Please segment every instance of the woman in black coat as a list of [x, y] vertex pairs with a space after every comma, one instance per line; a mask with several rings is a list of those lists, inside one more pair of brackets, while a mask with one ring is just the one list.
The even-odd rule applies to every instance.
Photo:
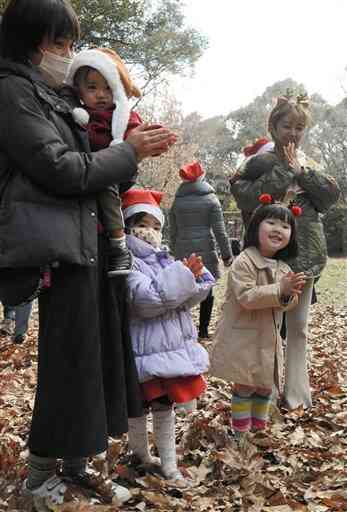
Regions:
[[[96, 194], [111, 184], [130, 181], [137, 173], [137, 163], [143, 158], [166, 151], [174, 138], [169, 130], [137, 128], [129, 136], [126, 142], [94, 153], [90, 152], [86, 133], [75, 122], [71, 107], [56, 93], [67, 72], [74, 42], [79, 36], [79, 27], [76, 15], [66, 0], [11, 0], [3, 16], [0, 43], [0, 143], [1, 159], [0, 182], [0, 270], [15, 268], [24, 275], [40, 268], [49, 269], [51, 285], [39, 298], [38, 382], [29, 441], [29, 472], [25, 488], [43, 508], [47, 499], [62, 504], [66, 487], [62, 479], [55, 476], [57, 459], [63, 459], [63, 478], [88, 487], [91, 482], [85, 470], [86, 458], [106, 450], [108, 435], [118, 435], [127, 431], [127, 416], [143, 415], [133, 356], [129, 341], [124, 278], [108, 280], [106, 273], [105, 239], [98, 221]], [[118, 486], [112, 488], [121, 502], [131, 497], [127, 490]]]

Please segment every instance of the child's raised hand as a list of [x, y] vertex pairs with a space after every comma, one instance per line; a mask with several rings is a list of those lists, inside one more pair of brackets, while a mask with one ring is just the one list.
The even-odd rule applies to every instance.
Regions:
[[147, 157], [155, 155], [160, 155], [168, 151], [171, 145], [176, 142], [176, 135], [168, 129], [160, 126], [161, 125], [153, 125], [143, 124], [131, 130], [126, 140], [129, 143], [134, 147], [139, 161]]
[[302, 172], [302, 168], [297, 158], [297, 150], [295, 145], [294, 142], [290, 142], [287, 146], [283, 146], [283, 151], [289, 165], [293, 170], [294, 174], [301, 174]]
[[291, 296], [295, 294], [300, 295], [304, 286], [306, 282], [307, 277], [304, 272], [296, 273], [292, 272], [288, 272], [286, 275], [281, 278], [280, 283], [280, 292], [281, 296]]
[[196, 279], [198, 277], [202, 275], [203, 265], [202, 258], [194, 253], [187, 258], [189, 259], [185, 258], [182, 260], [183, 264], [189, 268], [193, 274]]

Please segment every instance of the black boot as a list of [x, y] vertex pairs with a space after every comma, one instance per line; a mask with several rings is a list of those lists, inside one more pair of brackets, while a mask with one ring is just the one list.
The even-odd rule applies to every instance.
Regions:
[[280, 334], [282, 339], [285, 340], [287, 336], [287, 330], [286, 319], [286, 315], [287, 314], [283, 313], [282, 326], [281, 324]]
[[214, 301], [214, 297], [212, 294], [211, 290], [206, 299], [200, 303], [200, 307], [199, 330], [199, 338], [209, 338], [208, 329], [211, 317]]
[[131, 253], [127, 247], [114, 247], [110, 249], [108, 263], [108, 277], [113, 277], [121, 275], [125, 275], [129, 274], [132, 270], [133, 262], [133, 258]]
[[315, 288], [315, 286], [313, 286], [312, 295], [311, 301], [311, 305], [316, 304], [318, 302], [317, 295]]

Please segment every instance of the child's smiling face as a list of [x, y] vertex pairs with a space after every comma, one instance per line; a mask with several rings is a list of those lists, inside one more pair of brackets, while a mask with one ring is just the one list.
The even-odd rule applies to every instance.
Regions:
[[84, 80], [78, 86], [81, 99], [88, 108], [99, 111], [109, 110], [114, 104], [112, 92], [107, 82], [104, 78], [98, 71], [91, 69]]
[[283, 220], [272, 217], [267, 217], [260, 223], [258, 232], [259, 244], [259, 252], [265, 257], [271, 258], [278, 252], [283, 249], [289, 244], [291, 233], [291, 225], [287, 222]]

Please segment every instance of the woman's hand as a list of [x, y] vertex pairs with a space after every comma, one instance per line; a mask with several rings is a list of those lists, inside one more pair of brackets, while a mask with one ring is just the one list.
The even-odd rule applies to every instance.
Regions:
[[237, 181], [241, 178], [242, 174], [238, 168], [237, 170], [233, 170], [231, 174], [230, 174], [228, 178], [231, 186]]
[[192, 272], [195, 278], [202, 276], [203, 266], [202, 258], [194, 253], [187, 258], [189, 259], [185, 258], [182, 261], [185, 266]]
[[281, 278], [280, 283], [280, 295], [286, 297], [291, 296], [295, 294], [300, 295], [304, 286], [306, 282], [307, 277], [304, 272], [296, 273], [292, 272], [288, 272], [286, 275]]
[[295, 175], [299, 175], [302, 174], [303, 170], [297, 158], [297, 150], [295, 144], [291, 141], [287, 146], [283, 146], [283, 151], [287, 161], [289, 165], [292, 169]]
[[151, 156], [158, 156], [168, 151], [168, 149], [177, 141], [177, 136], [172, 132], [169, 129], [156, 125], [143, 124], [133, 129], [125, 140], [133, 146], [137, 155], [138, 161]]

